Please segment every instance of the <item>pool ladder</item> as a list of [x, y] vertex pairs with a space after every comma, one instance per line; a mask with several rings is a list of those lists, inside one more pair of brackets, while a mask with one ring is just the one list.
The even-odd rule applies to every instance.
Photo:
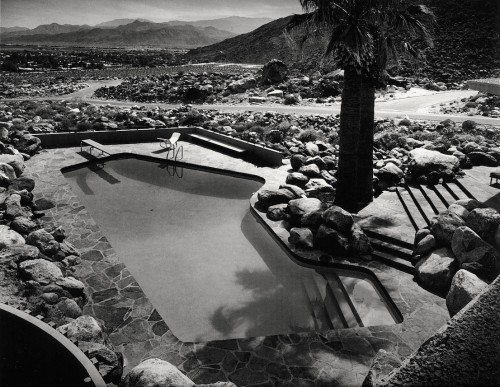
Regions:
[[[166, 158], [169, 159], [169, 158], [176, 161], [178, 160], [182, 160], [183, 158], [183, 154], [184, 154], [182, 145], [171, 148], [168, 148], [167, 155], [166, 153]], [[171, 153], [172, 157], [169, 157]], [[180, 158], [179, 156], [180, 153]]]

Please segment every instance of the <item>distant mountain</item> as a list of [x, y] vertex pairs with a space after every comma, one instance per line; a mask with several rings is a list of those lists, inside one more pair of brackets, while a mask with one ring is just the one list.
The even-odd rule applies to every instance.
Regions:
[[7, 31], [5, 32], [1, 31], [3, 40], [7, 37], [21, 36], [36, 35], [43, 34], [47, 35], [51, 35], [74, 32], [82, 30], [87, 30], [93, 28], [88, 25], [74, 25], [66, 24], [62, 25], [57, 23], [50, 23], [52, 24], [40, 25], [33, 29], [20, 30], [16, 31]]
[[152, 22], [146, 19], [115, 19], [110, 21], [100, 23], [95, 25], [96, 28], [103, 28], [116, 27], [129, 24], [135, 22], [135, 21], [146, 22]]
[[0, 27], [0, 33], [7, 33], [14, 32], [25, 31], [29, 30], [29, 28], [23, 27], [15, 26], [13, 27]]
[[212, 27], [231, 32], [235, 34], [240, 34], [247, 33], [256, 29], [257, 28], [274, 20], [270, 18], [253, 18], [233, 16], [224, 18], [210, 20], [190, 21], [172, 21], [166, 22], [170, 25], [192, 25], [198, 27]]
[[212, 44], [234, 36], [234, 34], [211, 27], [200, 28], [187, 25], [177, 26], [170, 26], [159, 23], [152, 23], [135, 21], [130, 24], [113, 28], [98, 28], [84, 29], [74, 32], [55, 34], [42, 34], [18, 36], [13, 36], [6, 34], [2, 36], [2, 43], [9, 43], [47, 45], [118, 47], [155, 46], [169, 48], [179, 48], [188, 49]]

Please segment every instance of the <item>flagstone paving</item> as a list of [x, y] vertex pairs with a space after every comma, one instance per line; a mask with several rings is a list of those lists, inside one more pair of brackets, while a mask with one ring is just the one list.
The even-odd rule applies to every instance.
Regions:
[[[35, 200], [42, 197], [57, 201], [56, 207], [47, 211], [44, 220], [63, 226], [70, 241], [82, 252], [82, 263], [75, 267], [74, 275], [86, 283], [89, 293], [89, 301], [83, 311], [105, 322], [111, 343], [124, 355], [126, 372], [143, 360], [154, 357], [169, 361], [198, 383], [205, 383], [230, 380], [239, 386], [262, 385], [293, 386], [310, 386], [361, 385], [373, 358], [380, 348], [406, 357], [415, 350], [450, 318], [443, 299], [426, 291], [414, 282], [412, 276], [374, 261], [369, 262], [339, 259], [339, 262], [370, 269], [378, 278], [403, 315], [405, 321], [395, 325], [370, 327], [197, 343], [186, 343], [177, 339], [136, 282], [60, 172], [61, 168], [86, 161], [79, 148], [46, 150], [29, 161], [27, 174], [37, 180]], [[276, 188], [284, 182], [289, 167], [285, 165], [275, 169], [257, 166], [189, 143], [183, 143], [186, 162], [259, 175], [266, 179], [265, 188]], [[134, 152], [164, 159], [157, 143], [109, 146], [115, 151]], [[288, 235], [280, 223], [267, 220], [264, 213], [258, 215], [286, 242]], [[313, 263], [320, 254], [295, 250]], [[255, 203], [255, 194], [250, 202]]]

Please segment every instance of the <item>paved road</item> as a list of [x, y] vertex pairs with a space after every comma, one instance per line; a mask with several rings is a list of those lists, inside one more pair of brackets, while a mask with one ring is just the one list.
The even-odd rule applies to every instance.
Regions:
[[[429, 113], [431, 106], [471, 96], [478, 93], [474, 90], [455, 90], [427, 95], [402, 98], [390, 101], [376, 102], [375, 107], [376, 117], [396, 119], [404, 118], [407, 114], [411, 120], [441, 121], [448, 118], [460, 123], [471, 119], [481, 124], [500, 126], [500, 119], [479, 116], [449, 115]], [[214, 109], [223, 112], [239, 112], [248, 111], [265, 112], [269, 111], [290, 114], [340, 114], [340, 103], [336, 103], [329, 106], [323, 105], [299, 106], [290, 106], [278, 104], [264, 104], [213, 105], [207, 104], [193, 106], [200, 109]], [[137, 105], [149, 107], [158, 107], [170, 109], [177, 107], [181, 104], [151, 103], [142, 103], [123, 101], [96, 99], [90, 98], [96, 89], [105, 85], [114, 86], [120, 84], [121, 80], [113, 80], [109, 81], [88, 81], [89, 87], [67, 95], [51, 97], [34, 98], [38, 100], [61, 100], [76, 99], [98, 105], [109, 105], [121, 107], [129, 107]]]

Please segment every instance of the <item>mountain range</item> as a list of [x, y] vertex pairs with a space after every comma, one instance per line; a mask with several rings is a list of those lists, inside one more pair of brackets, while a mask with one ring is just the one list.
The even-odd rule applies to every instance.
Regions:
[[[15, 32], [2, 35], [1, 39], [2, 43], [42, 45], [81, 46], [104, 47], [127, 47], [150, 46], [169, 48], [187, 49], [212, 44], [234, 36], [234, 34], [211, 27], [200, 28], [189, 25], [170, 26], [163, 23], [156, 23], [135, 21], [131, 23], [112, 28], [95, 28], [84, 26], [58, 26], [49, 25], [45, 33], [39, 33], [19, 35]], [[59, 33], [57, 30], [65, 31]]]
[[98, 46], [102, 47], [113, 46], [158, 46], [168, 48], [193, 48], [212, 44], [232, 37], [238, 34], [250, 31], [272, 20], [267, 18], [247, 18], [234, 16], [220, 19], [195, 21], [191, 22], [183, 21], [172, 21], [157, 23], [144, 19], [117, 19], [91, 26], [87, 25], [76, 25], [52, 23], [38, 26], [32, 29], [28, 29], [20, 27], [4, 28], [0, 31], [1, 35], [1, 43], [13, 43], [18, 44]]

